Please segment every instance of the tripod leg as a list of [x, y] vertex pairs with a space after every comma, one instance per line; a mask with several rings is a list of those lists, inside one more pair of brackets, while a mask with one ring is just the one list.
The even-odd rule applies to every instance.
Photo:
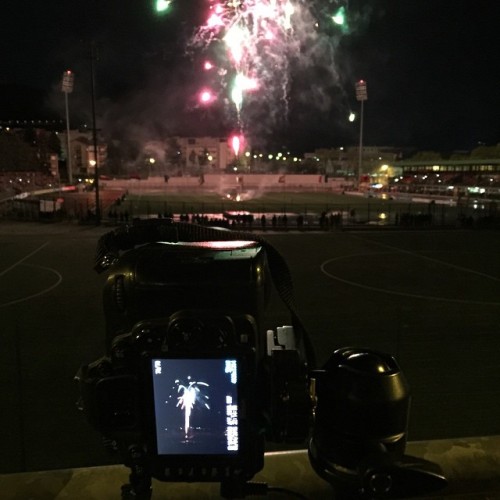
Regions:
[[147, 500], [151, 499], [152, 493], [152, 481], [144, 451], [140, 446], [133, 445], [128, 448], [129, 460], [126, 464], [131, 470], [129, 477], [129, 483], [122, 486], [121, 491], [121, 498], [124, 500]]

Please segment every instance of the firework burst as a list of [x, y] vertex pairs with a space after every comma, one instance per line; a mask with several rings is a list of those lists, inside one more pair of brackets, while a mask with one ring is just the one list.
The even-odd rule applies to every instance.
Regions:
[[192, 410], [196, 404], [202, 404], [205, 408], [210, 409], [208, 402], [208, 396], [202, 392], [202, 388], [210, 386], [204, 382], [192, 381], [188, 376], [188, 385], [181, 384], [179, 380], [175, 380], [178, 387], [177, 392], [181, 394], [178, 398], [177, 407], [184, 411], [184, 429], [185, 435], [187, 438], [190, 427], [190, 421]]
[[332, 104], [323, 88], [338, 84], [335, 54], [340, 37], [348, 32], [347, 23], [347, 0], [206, 0], [205, 23], [197, 28], [187, 47], [190, 53], [204, 56], [200, 66], [204, 73], [203, 77], [204, 85], [199, 98], [199, 105], [221, 104], [235, 119], [239, 133], [259, 122], [271, 125], [286, 122], [289, 111], [290, 89], [294, 81], [292, 74], [299, 75], [295, 80], [303, 80], [309, 68], [321, 69], [321, 81], [316, 80], [309, 86], [303, 82], [299, 82], [300, 91], [297, 99], [306, 102], [314, 109], [319, 101], [324, 109]]

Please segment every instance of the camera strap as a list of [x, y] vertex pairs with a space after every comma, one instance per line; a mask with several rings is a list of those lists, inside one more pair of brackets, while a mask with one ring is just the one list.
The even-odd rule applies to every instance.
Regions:
[[104, 271], [117, 261], [122, 252], [130, 250], [138, 246], [156, 242], [187, 243], [209, 241], [232, 241], [239, 240], [257, 242], [265, 249], [268, 261], [271, 277], [278, 294], [290, 313], [292, 324], [301, 355], [305, 355], [305, 359], [310, 369], [314, 369], [316, 365], [314, 350], [308, 334], [298, 314], [295, 302], [292, 278], [289, 268], [285, 260], [275, 247], [262, 237], [247, 231], [238, 231], [183, 222], [175, 222], [170, 219], [149, 219], [136, 221], [131, 225], [125, 225], [103, 235], [98, 241], [96, 252], [94, 269], [99, 273]]

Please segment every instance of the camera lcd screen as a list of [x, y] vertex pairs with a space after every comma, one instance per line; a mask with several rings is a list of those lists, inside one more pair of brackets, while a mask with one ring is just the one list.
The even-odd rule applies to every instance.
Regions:
[[232, 358], [187, 359], [183, 358], [154, 358], [151, 363], [154, 397], [154, 411], [156, 434], [157, 455], [236, 455], [239, 450], [238, 359]]

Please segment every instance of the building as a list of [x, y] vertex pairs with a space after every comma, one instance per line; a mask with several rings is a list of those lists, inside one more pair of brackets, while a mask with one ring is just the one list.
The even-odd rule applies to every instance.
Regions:
[[470, 158], [461, 160], [443, 160], [437, 159], [414, 161], [408, 160], [396, 161], [393, 165], [400, 170], [401, 174], [393, 179], [393, 186], [400, 191], [423, 192], [437, 194], [461, 194], [486, 194], [500, 195], [500, 159], [490, 159]]
[[235, 152], [228, 138], [212, 137], [174, 137], [180, 149], [180, 154], [188, 171], [198, 170], [201, 168], [207, 172], [221, 171], [227, 168], [227, 166], [234, 162], [244, 158], [244, 151], [239, 151]]
[[[89, 130], [90, 131], [71, 130], [69, 143], [70, 151], [70, 163], [73, 178], [79, 176], [92, 177], [95, 173], [96, 159], [98, 168], [102, 168], [106, 165], [107, 159], [107, 145], [98, 136], [97, 153], [97, 159], [95, 153], [93, 139], [93, 132]], [[61, 144], [62, 158], [68, 160], [68, 144], [66, 132], [59, 132], [58, 135]]]
[[[317, 149], [312, 153], [308, 153], [303, 157], [316, 159], [327, 175], [338, 176], [358, 176], [359, 162], [359, 146], [351, 146], [349, 147], [329, 148]], [[382, 165], [393, 163], [399, 154], [399, 150], [392, 147], [362, 146], [361, 171], [358, 177], [368, 176], [378, 171]]]

